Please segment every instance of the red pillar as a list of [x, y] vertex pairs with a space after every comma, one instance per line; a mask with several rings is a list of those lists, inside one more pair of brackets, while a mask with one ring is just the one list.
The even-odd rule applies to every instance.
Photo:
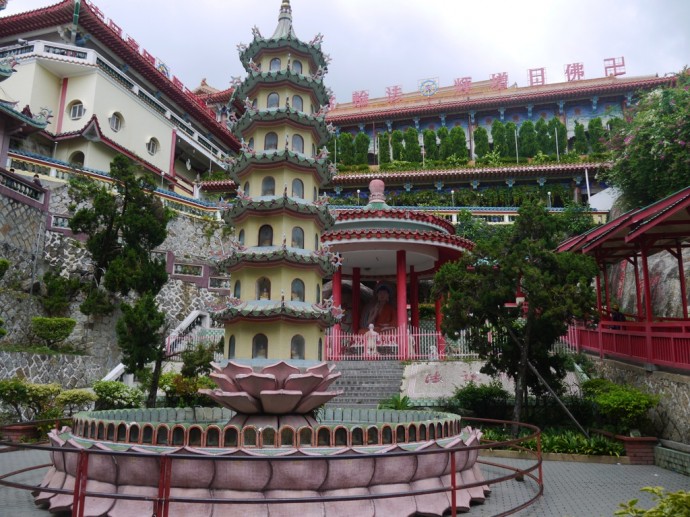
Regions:
[[679, 243], [677, 247], [674, 254], [677, 258], [679, 275], [681, 295], [681, 303], [682, 309], [683, 319], [687, 320], [688, 318], [687, 295], [685, 276], [683, 262], [682, 249]]
[[604, 264], [603, 269], [603, 273], [605, 301], [607, 314], [607, 319], [611, 319], [611, 305], [609, 288], [608, 271], [607, 266], [608, 265]]
[[647, 257], [647, 253], [645, 249], [642, 249], [641, 257], [642, 261], [644, 286], [645, 306], [645, 325], [646, 343], [647, 361], [652, 364], [653, 360], [652, 345], [651, 334], [651, 326], [653, 318], [653, 312], [651, 298], [651, 290]]
[[358, 333], [360, 322], [360, 298], [361, 294], [360, 290], [361, 276], [361, 271], [359, 267], [353, 268], [352, 285], [352, 333]]
[[405, 360], [408, 356], [407, 337], [407, 288], [406, 283], [407, 279], [406, 272], [406, 254], [405, 250], [398, 250], [396, 256], [397, 282], [397, 314], [398, 326], [402, 350], [399, 350], [399, 357]]
[[414, 266], [410, 266], [410, 294], [411, 316], [411, 324], [414, 329], [419, 329], [420, 325], [419, 302], [419, 288], [418, 284], [419, 280], [418, 275], [414, 270]]
[[[339, 267], [338, 270], [334, 273], [332, 281], [333, 289], [332, 287], [333, 304], [336, 306], [341, 306], [342, 302], [342, 272]], [[340, 338], [341, 328], [339, 323], [333, 326], [332, 341], [332, 359], [339, 359], [340, 355], [341, 342]]]
[[635, 277], [636, 301], [636, 310], [637, 320], [640, 321], [642, 320], [642, 295], [640, 283], [639, 271], [637, 253], [633, 258], [634, 271]]

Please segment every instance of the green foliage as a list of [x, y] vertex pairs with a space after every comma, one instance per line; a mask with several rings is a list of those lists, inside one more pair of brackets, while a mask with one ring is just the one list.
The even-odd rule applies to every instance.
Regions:
[[56, 345], [67, 339], [74, 329], [76, 324], [76, 320], [69, 318], [62, 318], [56, 317], [52, 318], [42, 317], [32, 317], [32, 330], [35, 335], [44, 341], [49, 348], [55, 348]]
[[98, 398], [96, 394], [86, 389], [71, 389], [60, 392], [55, 399], [55, 404], [67, 412], [70, 417], [76, 412], [84, 410], [89, 408], [91, 404], [95, 402]]
[[405, 149], [403, 155], [405, 161], [416, 163], [421, 163], [422, 161], [421, 148], [419, 144], [419, 138], [418, 131], [413, 127], [409, 127], [404, 134]]
[[412, 409], [413, 407], [412, 403], [408, 396], [402, 396], [402, 398], [400, 394], [396, 394], [386, 399], [381, 400], [378, 405], [378, 409], [408, 410]]
[[631, 108], [628, 119], [613, 124], [613, 134], [611, 138], [611, 147], [613, 154], [613, 166], [605, 175], [605, 180], [620, 190], [627, 208], [645, 206], [688, 186], [690, 181], [690, 73], [685, 69], [676, 76], [676, 86], [651, 91], [643, 94], [638, 104]]
[[499, 382], [494, 381], [489, 384], [477, 384], [471, 381], [465, 385], [456, 389], [452, 396], [444, 400], [443, 405], [446, 411], [452, 412], [458, 414], [468, 414], [481, 418], [489, 418], [502, 419], [507, 416], [509, 393], [503, 388]]
[[453, 154], [450, 146], [451, 142], [449, 136], [449, 131], [446, 126], [442, 126], [437, 130], [436, 134], [439, 141], [438, 148], [438, 158], [441, 160], [445, 160]]
[[500, 157], [508, 156], [507, 142], [506, 135], [505, 125], [498, 119], [494, 119], [492, 123], [491, 132], [493, 144], [493, 151], [497, 153]]
[[649, 424], [647, 416], [649, 410], [657, 406], [660, 400], [658, 396], [649, 394], [630, 386], [624, 386], [602, 379], [594, 379], [584, 382], [582, 388], [585, 396], [592, 400], [601, 418], [602, 423], [607, 429], [611, 429], [618, 434], [626, 434], [632, 429], [649, 429]]
[[570, 151], [572, 152], [561, 153], [560, 156], [560, 163], [578, 163], [582, 161], [579, 153], [575, 151]]
[[563, 239], [573, 236], [581, 234], [597, 226], [593, 218], [591, 210], [588, 206], [576, 204], [570, 204], [565, 207], [565, 210], [556, 216], [563, 234]]
[[398, 130], [394, 130], [391, 134], [392, 157], [392, 161], [398, 161], [405, 160], [404, 153], [405, 149], [403, 145], [404, 137], [402, 131]]
[[498, 152], [494, 150], [495, 151], [490, 151], [485, 154], [482, 158], [478, 158], [476, 162], [478, 166], [479, 165], [483, 165], [487, 166], [496, 167], [502, 165], [502, 159]]
[[505, 128], [506, 148], [507, 156], [515, 159], [516, 157], [517, 126], [514, 122], [510, 121], [505, 124]]
[[537, 135], [534, 125], [531, 120], [527, 120], [520, 125], [519, 134], [519, 143], [520, 155], [526, 157], [532, 157], [538, 152]]
[[437, 160], [439, 156], [439, 151], [437, 141], [437, 136], [435, 131], [428, 129], [423, 131], [423, 140], [425, 155], [427, 161], [432, 160]]
[[121, 307], [123, 315], [116, 324], [116, 331], [119, 345], [123, 354], [122, 362], [129, 372], [135, 372], [143, 369], [149, 362], [162, 359], [164, 352], [164, 338], [160, 330], [165, 320], [165, 316], [157, 307], [154, 297], [150, 292], [140, 298], [132, 305], [123, 303]]
[[[465, 131], [461, 126], [455, 126], [450, 130], [448, 138], [449, 138], [449, 148], [446, 160], [450, 160], [453, 155], [459, 163], [465, 164], [468, 158], [468, 154], [467, 141]], [[488, 147], [488, 137], [487, 139], [487, 149]]]
[[355, 163], [354, 158], [354, 139], [352, 135], [348, 132], [344, 132], [339, 135], [338, 140], [338, 148], [337, 157], [338, 161], [344, 165], [351, 165]]
[[[619, 457], [625, 453], [624, 445], [617, 441], [601, 436], [592, 436], [588, 438], [582, 433], [567, 429], [544, 429], [541, 434], [541, 453], [579, 454], [587, 455], [612, 456]], [[483, 429], [482, 442], [497, 442], [510, 440], [511, 436], [506, 430], [494, 428]], [[536, 439], [521, 442], [520, 446], [530, 450], [536, 450]]]
[[645, 487], [640, 490], [653, 495], [655, 506], [647, 510], [642, 509], [637, 506], [639, 499], [633, 499], [627, 502], [618, 504], [621, 508], [613, 514], [617, 516], [671, 517], [690, 517], [690, 491], [681, 490], [674, 492], [666, 492], [663, 487]]
[[547, 154], [559, 154], [561, 157], [561, 162], [564, 154], [566, 154], [568, 150], [567, 131], [566, 127], [559, 118], [554, 116], [548, 123], [548, 129], [550, 141], [550, 146]]
[[597, 117], [589, 120], [587, 129], [588, 133], [588, 138], [592, 153], [603, 153], [606, 149], [605, 141], [606, 135], [601, 118]]
[[353, 164], [368, 164], [368, 152], [370, 143], [370, 139], [368, 135], [363, 132], [359, 132], [356, 136], [354, 140], [353, 153]]
[[171, 407], [182, 407], [215, 406], [216, 404], [211, 398], [197, 392], [200, 389], [213, 389], [218, 387], [213, 380], [206, 376], [196, 377], [185, 377], [184, 375], [172, 372], [169, 372], [161, 375], [159, 386], [166, 396], [166, 406]]
[[584, 125], [576, 120], [575, 123], [574, 138], [573, 149], [576, 154], [583, 155], [587, 154], [588, 150], [588, 143]]
[[102, 289], [94, 285], [89, 285], [86, 290], [86, 297], [80, 306], [80, 310], [83, 314], [87, 315], [102, 316], [111, 314], [115, 310], [115, 305], [111, 300], [109, 293], [104, 289]]
[[19, 422], [24, 419], [23, 408], [29, 399], [28, 388], [28, 384], [22, 379], [16, 377], [9, 379], [0, 379], [0, 403], [7, 406], [11, 407], [15, 413]]
[[540, 117], [535, 124], [536, 138], [536, 143], [538, 152], [537, 154], [541, 153], [543, 155], [555, 154], [555, 146], [552, 142], [552, 135], [550, 134], [548, 124], [545, 119]]
[[386, 164], [391, 162], [390, 147], [390, 137], [389, 133], [384, 131], [378, 134], [378, 154], [379, 164]]
[[78, 279], [68, 278], [63, 277], [56, 272], [51, 271], [45, 274], [43, 278], [43, 282], [45, 286], [45, 295], [41, 296], [41, 304], [49, 316], [56, 316], [63, 315], [68, 308], [70, 303], [78, 293], [80, 289], [80, 283]]
[[183, 364], [180, 373], [185, 377], [189, 378], [208, 374], [211, 369], [211, 363], [214, 359], [214, 352], [220, 351], [218, 345], [206, 346], [197, 343], [196, 347], [192, 347], [188, 348], [181, 353]]
[[93, 389], [97, 397], [96, 406], [96, 410], [137, 408], [141, 406], [143, 395], [141, 391], [135, 388], [129, 387], [123, 383], [116, 381], [98, 381], [94, 383]]
[[[467, 329], [468, 344], [485, 362], [482, 372], [492, 375], [502, 372], [513, 378], [516, 386], [514, 420], [520, 420], [524, 397], [528, 386], [535, 395], [540, 395], [544, 389], [526, 364], [530, 361], [551, 386], [558, 390], [566, 373], [562, 359], [550, 353], [554, 343], [564, 334], [570, 321], [588, 317], [596, 303], [591, 281], [597, 270], [594, 261], [589, 256], [553, 252], [560, 239], [557, 222], [542, 206], [528, 202], [519, 209], [519, 216], [507, 235], [496, 236], [479, 242], [471, 254], [466, 254], [458, 261], [445, 264], [435, 276], [433, 296], [443, 300], [443, 329], [448, 334]], [[519, 307], [514, 306], [518, 285], [528, 303]], [[487, 339], [490, 331], [493, 340]]]
[[474, 134], [474, 152], [477, 158], [481, 158], [485, 156], [489, 151], [488, 133], [484, 127], [480, 126], [475, 129]]
[[0, 280], [2, 279], [9, 268], [10, 264], [10, 263], [7, 259], [1, 258], [0, 259]]

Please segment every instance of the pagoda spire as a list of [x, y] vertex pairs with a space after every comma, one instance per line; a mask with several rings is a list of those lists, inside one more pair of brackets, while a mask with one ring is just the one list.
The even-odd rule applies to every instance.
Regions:
[[282, 0], [278, 22], [278, 25], [274, 33], [270, 39], [276, 40], [283, 39], [298, 39], [292, 27], [292, 14], [289, 0]]

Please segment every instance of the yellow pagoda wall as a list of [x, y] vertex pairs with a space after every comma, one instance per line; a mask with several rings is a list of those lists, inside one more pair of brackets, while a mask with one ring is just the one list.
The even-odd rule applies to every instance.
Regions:
[[253, 343], [254, 337], [258, 334], [263, 334], [267, 337], [268, 347], [265, 358], [278, 360], [294, 358], [291, 349], [291, 344], [294, 336], [301, 335], [304, 339], [304, 360], [318, 360], [319, 341], [323, 342], [324, 332], [312, 321], [302, 323], [286, 322], [268, 322], [264, 323], [243, 321], [230, 324], [225, 326], [225, 348], [224, 353], [225, 357], [229, 357], [229, 345], [233, 335], [235, 342], [235, 359], [252, 359]]

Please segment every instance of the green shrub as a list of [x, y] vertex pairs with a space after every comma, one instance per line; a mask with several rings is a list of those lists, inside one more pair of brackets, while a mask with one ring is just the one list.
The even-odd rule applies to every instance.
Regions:
[[98, 398], [96, 402], [96, 409], [100, 410], [111, 409], [119, 409], [136, 408], [140, 407], [143, 398], [143, 394], [140, 390], [126, 386], [125, 384], [117, 381], [98, 381], [94, 384], [93, 389]]
[[44, 275], [43, 280], [45, 287], [45, 295], [41, 297], [41, 302], [43, 307], [50, 316], [55, 316], [63, 314], [68, 308], [70, 303], [78, 293], [80, 288], [80, 283], [78, 279], [65, 278], [54, 272], [49, 272]]
[[632, 429], [643, 429], [648, 430], [649, 424], [647, 413], [659, 403], [659, 396], [651, 395], [631, 386], [616, 384], [604, 379], [593, 379], [583, 383], [583, 392], [587, 398], [592, 400], [598, 413], [602, 425], [606, 428], [620, 434], [626, 434]]
[[72, 416], [76, 412], [87, 409], [98, 398], [96, 394], [86, 389], [70, 389], [62, 392], [55, 398], [55, 404], [63, 410], [67, 410], [68, 416]]
[[626, 503], [620, 503], [621, 509], [617, 510], [613, 515], [620, 516], [672, 517], [690, 517], [690, 491], [681, 490], [674, 492], [665, 492], [664, 487], [645, 487], [640, 490], [652, 494], [654, 501], [656, 505], [648, 510], [645, 510], [637, 507], [638, 499], [631, 500]]
[[[601, 455], [618, 457], [624, 454], [624, 445], [617, 441], [601, 436], [592, 436], [588, 438], [580, 432], [566, 429], [548, 429], [541, 432], [541, 449], [543, 453], [579, 454], [586, 455]], [[482, 430], [482, 442], [497, 442], [510, 440], [509, 431], [490, 427]], [[536, 438], [519, 443], [519, 446], [530, 450], [536, 450], [537, 446]], [[520, 436], [526, 436], [532, 432], [525, 430]]]
[[1, 258], [0, 259], [0, 279], [2, 279], [9, 268], [10, 264], [10, 263], [7, 259]]
[[217, 406], [216, 402], [208, 396], [198, 393], [198, 389], [212, 389], [217, 388], [216, 384], [211, 378], [206, 376], [192, 377], [186, 377], [178, 373], [168, 372], [161, 375], [159, 382], [159, 387], [166, 395], [165, 406], [174, 407], [182, 407]]
[[395, 394], [390, 397], [386, 399], [381, 400], [378, 405], [378, 409], [408, 410], [413, 408], [412, 402], [408, 396], [402, 396], [402, 398], [400, 394]]
[[36, 336], [45, 341], [48, 348], [53, 348], [59, 343], [65, 340], [72, 332], [76, 324], [76, 320], [69, 318], [58, 318], [32, 317], [32, 329]]
[[443, 405], [447, 411], [459, 414], [465, 414], [469, 411], [475, 417], [502, 419], [507, 416], [509, 393], [496, 381], [486, 384], [479, 385], [471, 381], [463, 387], [456, 389], [452, 397], [445, 400]]
[[14, 412], [18, 422], [24, 419], [23, 409], [29, 399], [27, 383], [22, 379], [16, 377], [9, 379], [4, 379], [0, 380], [0, 403], [11, 408]]

